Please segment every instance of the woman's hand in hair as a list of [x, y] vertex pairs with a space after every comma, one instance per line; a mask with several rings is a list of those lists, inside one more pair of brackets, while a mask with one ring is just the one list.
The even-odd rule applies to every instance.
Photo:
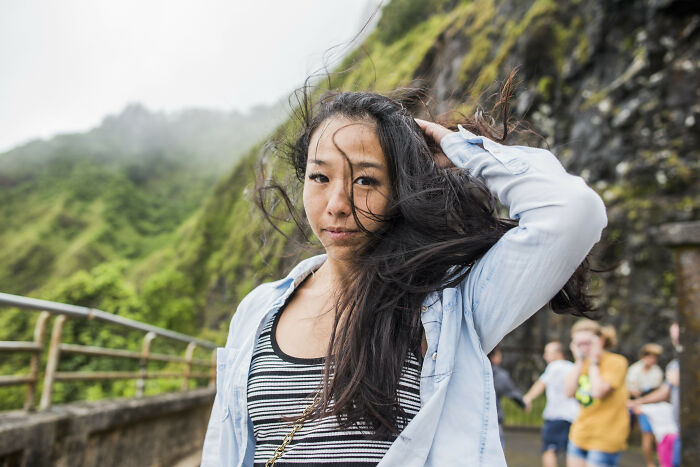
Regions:
[[442, 152], [440, 144], [443, 137], [453, 132], [452, 131], [436, 123], [415, 118], [415, 120], [423, 133], [429, 146], [433, 151], [433, 157], [438, 166], [442, 168], [446, 168], [455, 167], [448, 157]]

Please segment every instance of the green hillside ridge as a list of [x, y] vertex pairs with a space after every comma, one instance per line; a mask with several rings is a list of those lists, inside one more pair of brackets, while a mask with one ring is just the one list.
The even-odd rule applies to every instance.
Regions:
[[[464, 113], [473, 113], [478, 99], [490, 95], [492, 83], [517, 66], [521, 82], [514, 104], [517, 116], [526, 119], [544, 138], [531, 141], [550, 147], [571, 172], [582, 175], [602, 195], [608, 207], [609, 225], [597, 253], [604, 266], [619, 266], [598, 276], [593, 285], [601, 308], [609, 313], [606, 319], [618, 327], [623, 354], [635, 355], [639, 344], [651, 339], [666, 344], [665, 324], [675, 313], [674, 274], [669, 251], [655, 243], [654, 228], [665, 222], [697, 219], [700, 194], [698, 171], [698, 108], [693, 107], [699, 50], [697, 14], [686, 14], [680, 1], [657, 6], [638, 1], [633, 6], [597, 1], [445, 1], [395, 0], [386, 6], [376, 30], [343, 61], [331, 78], [332, 87], [347, 90], [375, 89], [384, 92], [399, 86], [424, 85], [428, 89], [434, 114], [456, 107]], [[89, 240], [104, 234], [102, 227], [85, 228], [66, 220], [65, 235], [105, 256], [103, 265], [89, 264], [73, 278], [64, 278], [41, 290], [46, 298], [61, 298], [135, 316], [158, 325], [216, 340], [223, 345], [230, 319], [239, 301], [259, 283], [283, 277], [299, 258], [313, 254], [270, 230], [252, 203], [253, 179], [262, 144], [252, 148], [228, 174], [218, 181], [197, 209], [181, 213], [165, 233], [155, 230], [153, 243], [130, 245], [118, 240], [96, 244]], [[531, 345], [565, 335], [572, 319], [547, 313], [549, 337], [526, 325], [508, 337], [517, 345]], [[29, 228], [28, 234], [40, 240], [65, 210], [34, 209], [29, 204], [17, 210], [41, 220], [45, 230]], [[33, 243], [37, 253], [26, 254], [28, 268], [37, 267], [35, 258], [54, 254]], [[112, 286], [87, 293], [89, 282], [107, 276]], [[268, 161], [268, 171], [283, 178], [290, 173], [276, 161]], [[293, 133], [295, 123], [289, 120], [276, 130], [276, 135]], [[128, 298], [129, 306], [123, 312], [114, 299], [114, 291]], [[83, 207], [92, 212], [106, 212], [107, 200]], [[68, 204], [69, 194], [57, 189], [56, 199]], [[121, 390], [105, 387], [101, 394], [121, 394]], [[293, 236], [294, 230], [289, 222], [280, 227]], [[101, 297], [99, 290], [110, 290], [109, 299]], [[666, 39], [666, 31], [675, 31], [673, 40]], [[421, 8], [430, 3], [432, 16]], [[129, 258], [129, 248], [140, 251]], [[394, 8], [401, 3], [407, 14]]]
[[0, 229], [0, 291], [39, 295], [77, 271], [89, 269], [104, 262], [124, 259], [137, 260], [172, 242], [175, 230], [199, 207], [219, 176], [229, 170], [249, 147], [280, 121], [279, 107], [256, 109], [245, 115], [193, 109], [171, 114], [153, 113], [138, 105], [129, 105], [120, 115], [106, 117], [100, 126], [84, 134], [60, 135], [48, 141], [35, 141], [0, 155], [0, 213], [4, 221]]
[[[118, 115], [106, 117], [98, 127], [85, 133], [60, 135], [46, 141], [34, 141], [0, 155], [0, 269], [0, 291], [96, 307], [192, 334], [198, 331], [193, 319], [193, 298], [187, 299], [166, 309], [158, 309], [159, 295], [151, 290], [158, 287], [163, 275], [143, 284], [131, 281], [134, 268], [151, 255], [174, 243], [178, 232], [194, 214], [214, 187], [218, 178], [236, 164], [245, 152], [281, 120], [279, 106], [256, 108], [245, 114], [193, 109], [170, 114], [154, 113], [139, 105], [129, 105]], [[33, 323], [38, 314], [4, 309], [0, 313], [0, 340], [31, 340]], [[128, 292], [129, 306], [111, 305], [107, 290], [93, 285], [108, 280], [119, 290]], [[2, 362], [2, 374], [22, 369], [11, 362]], [[81, 334], [84, 343], [91, 344], [91, 339]], [[120, 341], [114, 340], [112, 347], [121, 347]], [[180, 293], [187, 290], [186, 286], [177, 286]]]

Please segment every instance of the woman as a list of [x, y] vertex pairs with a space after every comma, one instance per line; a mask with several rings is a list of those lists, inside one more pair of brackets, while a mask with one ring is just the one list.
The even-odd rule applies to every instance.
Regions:
[[568, 397], [576, 397], [581, 406], [578, 417], [571, 426], [567, 451], [567, 467], [588, 467], [593, 466], [614, 467], [618, 465], [620, 454], [626, 447], [626, 441], [629, 434], [629, 416], [627, 410], [629, 395], [625, 382], [628, 363], [625, 357], [606, 350], [616, 345], [616, 333], [612, 326], [601, 327], [597, 322], [583, 319], [576, 322], [571, 330], [572, 342], [570, 348], [574, 357], [574, 367], [568, 375], [565, 384], [565, 392]]
[[[647, 343], [640, 349], [640, 359], [636, 362], [630, 365], [626, 377], [626, 384], [631, 398], [636, 399], [652, 392], [662, 385], [664, 380], [664, 375], [662, 370], [657, 364], [659, 356], [661, 355], [663, 350], [660, 345], [653, 343]], [[653, 428], [650, 424], [645, 413], [642, 411], [635, 413], [631, 411], [631, 427], [634, 427], [634, 420], [635, 414], [639, 423], [642, 436], [642, 449], [647, 463], [647, 467], [655, 466], [654, 451], [655, 436]]]
[[[584, 267], [579, 268], [606, 223], [604, 204], [581, 178], [568, 174], [548, 150], [500, 144], [485, 117], [466, 122], [456, 132], [433, 122], [414, 119], [400, 100], [371, 93], [328, 93], [313, 107], [305, 97], [302, 107], [302, 130], [286, 153], [303, 187], [303, 208], [311, 229], [326, 253], [300, 262], [284, 279], [259, 286], [243, 299], [232, 319], [226, 346], [217, 353], [217, 394], [205, 441], [202, 465], [392, 465], [411, 466], [461, 464], [493, 466], [506, 465], [499, 435], [491, 368], [487, 355], [503, 337], [550, 300], [554, 309], [583, 312], [588, 308], [582, 285]], [[510, 208], [511, 222], [497, 219], [488, 201], [491, 195]], [[502, 140], [508, 135], [508, 81], [499, 106], [504, 122]], [[267, 190], [260, 191], [263, 207]]]
[[640, 350], [640, 359], [629, 367], [626, 378], [626, 382], [631, 398], [638, 398], [647, 394], [658, 388], [663, 384], [664, 376], [663, 372], [657, 364], [659, 356], [662, 354], [663, 350], [659, 344], [651, 343], [647, 343]]

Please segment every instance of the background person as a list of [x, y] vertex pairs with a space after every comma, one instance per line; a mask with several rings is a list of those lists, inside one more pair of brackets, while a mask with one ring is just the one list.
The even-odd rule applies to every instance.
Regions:
[[678, 438], [678, 429], [673, 417], [673, 408], [671, 404], [667, 402], [658, 402], [647, 404], [634, 404], [633, 409], [637, 416], [644, 415], [652, 431], [656, 441], [657, 451], [658, 456], [661, 467], [671, 467], [674, 465], [673, 460], [674, 455], [673, 451], [675, 443]]
[[503, 423], [505, 416], [501, 401], [501, 397], [507, 397], [514, 401], [518, 406], [524, 409], [526, 405], [524, 401], [521, 393], [514, 384], [508, 372], [500, 366], [502, 362], [502, 349], [498, 346], [488, 355], [492, 366], [494, 387], [496, 395], [496, 400], [499, 428], [499, 433], [502, 445], [504, 446]]
[[620, 454], [626, 447], [627, 438], [629, 434], [629, 417], [627, 406], [629, 395], [625, 382], [625, 378], [628, 365], [626, 358], [605, 350], [616, 345], [616, 333], [612, 326], [601, 327], [597, 322], [582, 318], [574, 324], [571, 331], [572, 339], [571, 350], [575, 360], [574, 366], [565, 381], [565, 394], [569, 397], [575, 396], [581, 406], [579, 415], [571, 426], [567, 451], [567, 467], [605, 466], [613, 467], [618, 465]]
[[[660, 345], [653, 343], [649, 343], [644, 345], [640, 351], [640, 359], [629, 367], [626, 378], [626, 382], [631, 398], [636, 398], [649, 393], [662, 385], [664, 378], [663, 372], [657, 364], [658, 358], [661, 354], [663, 350]], [[642, 434], [642, 448], [648, 467], [655, 467], [654, 451], [655, 437], [652, 427], [643, 411], [633, 412], [633, 416], [636, 415]]]
[[[670, 401], [673, 411], [673, 418], [679, 435], [675, 438], [673, 446], [673, 466], [676, 467], [680, 465], [681, 448], [680, 443], [680, 395], [679, 391], [680, 377], [678, 358], [674, 358], [666, 367], [664, 384], [655, 390], [628, 403], [633, 410], [637, 410], [635, 406], [665, 401]], [[673, 322], [669, 328], [669, 333], [674, 349], [678, 352], [680, 348], [679, 341], [679, 327], [677, 322]]]
[[657, 365], [658, 359], [663, 350], [660, 345], [653, 343], [649, 343], [644, 345], [640, 351], [640, 359], [629, 367], [627, 374], [626, 381], [631, 398], [636, 398], [646, 394], [659, 387], [663, 383], [664, 377], [663, 370]]
[[557, 452], [566, 452], [570, 426], [578, 414], [579, 410], [578, 402], [573, 397], [567, 397], [564, 391], [564, 386], [567, 375], [572, 369], [574, 364], [564, 358], [564, 352], [563, 345], [558, 341], [552, 341], [544, 347], [543, 357], [547, 364], [544, 372], [523, 397], [526, 407], [525, 411], [530, 411], [533, 400], [546, 391], [546, 404], [542, 415], [544, 420], [542, 431], [542, 467], [555, 467], [557, 463]]

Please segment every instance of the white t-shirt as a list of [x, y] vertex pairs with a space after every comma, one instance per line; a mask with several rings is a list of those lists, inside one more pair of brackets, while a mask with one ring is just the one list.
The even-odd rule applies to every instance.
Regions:
[[663, 370], [657, 365], [652, 365], [646, 372], [644, 369], [644, 362], [640, 360], [631, 365], [628, 369], [626, 380], [626, 384], [630, 390], [638, 391], [644, 393], [648, 392], [662, 385], [664, 378]]
[[640, 406], [641, 410], [647, 417], [657, 442], [661, 442], [667, 434], [677, 434], [678, 432], [675, 421], [673, 417], [673, 408], [671, 404], [667, 402], [658, 402], [660, 403], [644, 404]]
[[564, 392], [564, 386], [566, 377], [573, 367], [573, 363], [567, 360], [556, 360], [548, 364], [543, 374], [540, 376], [539, 381], [543, 382], [546, 386], [546, 405], [543, 414], [544, 420], [554, 420], [559, 419], [566, 420], [573, 423], [577, 416], [579, 411], [579, 405], [576, 399], [567, 397]]

